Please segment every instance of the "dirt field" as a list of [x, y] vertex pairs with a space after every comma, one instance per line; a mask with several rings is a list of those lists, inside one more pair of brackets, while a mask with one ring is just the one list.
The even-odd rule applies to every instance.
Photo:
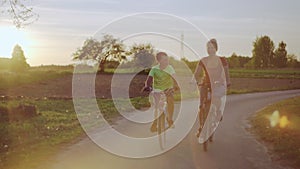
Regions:
[[[64, 98], [68, 99], [72, 98], [72, 74], [64, 77], [49, 81], [46, 81], [35, 84], [19, 86], [8, 90], [0, 90], [0, 96], [10, 96], [14, 97], [21, 96], [33, 98], [41, 98], [45, 97], [52, 98]], [[244, 78], [232, 78], [231, 81], [232, 82], [231, 89], [233, 91], [243, 91], [247, 90], [254, 91], [262, 90], [295, 88], [300, 88], [300, 79], [278, 79]], [[97, 75], [95, 84], [96, 86], [96, 94], [97, 98], [111, 98], [111, 90], [112, 74], [101, 74]], [[130, 84], [129, 91], [129, 96], [132, 97], [141, 96], [140, 90], [142, 87], [146, 78], [146, 75], [139, 75], [134, 77]], [[118, 76], [118, 83], [112, 86], [118, 85], [113, 89], [120, 93], [125, 92], [125, 89], [128, 88], [128, 85], [123, 85], [122, 82], [129, 78], [131, 75], [123, 74]], [[80, 78], [84, 81], [87, 77], [92, 75], [82, 74]], [[190, 77], [182, 77], [187, 83], [190, 81]]]

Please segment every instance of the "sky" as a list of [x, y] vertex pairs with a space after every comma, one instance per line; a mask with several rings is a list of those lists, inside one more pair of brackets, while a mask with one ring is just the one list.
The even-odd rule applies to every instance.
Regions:
[[7, 15], [0, 14], [0, 57], [11, 57], [11, 53], [15, 44], [19, 44], [23, 49], [28, 63], [33, 66], [54, 64], [61, 65], [73, 64], [71, 55], [83, 44], [84, 40], [91, 37], [100, 38], [103, 34], [108, 33], [123, 40], [129, 46], [134, 43], [151, 42], [157, 49], [168, 52], [173, 56], [180, 57], [182, 53], [180, 40], [183, 34], [184, 46], [184, 56], [189, 59], [194, 60], [206, 55], [205, 44], [208, 38], [216, 38], [219, 44], [218, 55], [229, 56], [234, 52], [239, 55], [252, 56], [253, 41], [260, 36], [267, 35], [274, 41], [276, 48], [281, 40], [287, 43], [287, 52], [300, 57], [300, 17], [299, 13], [300, 1], [296, 0], [255, 0], [251, 1], [231, 0], [226, 1], [178, 0], [159, 0], [145, 1], [123, 0], [30, 0], [26, 3], [33, 8], [34, 12], [39, 13], [39, 18], [36, 22], [21, 29], [16, 29]]

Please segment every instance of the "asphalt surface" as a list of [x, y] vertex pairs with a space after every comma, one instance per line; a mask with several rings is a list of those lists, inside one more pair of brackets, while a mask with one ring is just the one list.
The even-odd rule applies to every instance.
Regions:
[[[195, 137], [195, 133], [198, 126], [196, 122], [193, 128], [185, 138], [176, 146], [170, 150], [160, 155], [148, 158], [137, 159], [121, 157], [110, 153], [104, 150], [87, 137], [72, 145], [66, 147], [45, 165], [40, 168], [63, 169], [138, 169], [189, 169], [187, 168], [196, 169], [279, 169], [288, 168], [285, 166], [281, 166], [276, 162], [272, 161], [266, 147], [258, 142], [253, 134], [246, 130], [250, 127], [248, 119], [259, 110], [268, 105], [284, 99], [300, 95], [300, 90], [290, 90], [288, 91], [281, 91], [249, 94], [233, 95], [228, 96], [223, 119], [218, 128], [214, 137], [214, 142], [210, 143], [207, 152], [204, 152], [202, 146]], [[136, 135], [142, 137], [149, 135], [149, 124], [138, 127], [130, 127], [126, 120], [121, 119], [113, 126], [120, 131], [129, 135]], [[190, 100], [188, 104], [198, 104], [197, 100]], [[95, 134], [100, 135], [106, 130], [100, 130]], [[117, 144], [119, 140], [110, 140]]]

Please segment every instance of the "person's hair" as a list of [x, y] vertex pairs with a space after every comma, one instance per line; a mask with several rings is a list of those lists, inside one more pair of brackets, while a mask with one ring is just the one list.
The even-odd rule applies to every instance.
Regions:
[[213, 45], [213, 46], [217, 52], [218, 48], [217, 40], [213, 38], [214, 39], [210, 39], [207, 44], [209, 44]]
[[156, 54], [156, 60], [159, 61], [160, 61], [163, 56], [167, 56], [168, 55], [164, 52], [160, 52]]

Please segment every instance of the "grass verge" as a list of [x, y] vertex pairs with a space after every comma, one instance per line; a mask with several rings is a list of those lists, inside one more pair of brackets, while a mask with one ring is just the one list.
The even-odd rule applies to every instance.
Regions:
[[14, 107], [21, 103], [24, 104], [32, 104], [37, 106], [38, 111], [38, 115], [30, 119], [11, 122], [5, 122], [0, 124], [1, 139], [0, 140], [1, 144], [0, 159], [1, 159], [0, 168], [13, 169], [18, 169], [33, 168], [37, 166], [43, 161], [47, 161], [50, 156], [57, 151], [60, 145], [68, 143], [83, 134], [82, 130], [77, 119], [73, 106], [72, 101], [48, 100], [35, 100], [24, 99], [20, 100], [0, 101], [0, 107]]
[[270, 152], [274, 152], [273, 159], [281, 161], [284, 165], [291, 166], [296, 168], [300, 166], [300, 111], [300, 97], [297, 97], [285, 100], [269, 106], [258, 112], [255, 116], [250, 119], [252, 126], [251, 130], [256, 134], [257, 134], [262, 142], [266, 143], [269, 148]]
[[[35, 105], [38, 110], [38, 115], [30, 119], [11, 122], [0, 122], [0, 168], [13, 169], [22, 169], [35, 168], [47, 161], [64, 146], [71, 143], [85, 134], [80, 125], [75, 112], [73, 102], [72, 100], [47, 100], [20, 99], [16, 100], [0, 101], [0, 107], [5, 108], [14, 107], [20, 104]], [[108, 122], [113, 122], [113, 119], [119, 115], [117, 110], [114, 105], [113, 101], [109, 99], [98, 99], [97, 102], [103, 116]], [[130, 101], [135, 107], [139, 109], [148, 105], [149, 105], [148, 98], [134, 98]], [[124, 109], [130, 111], [131, 107], [129, 106], [124, 106]]]
[[30, 84], [34, 84], [39, 82], [44, 83], [48, 80], [54, 79], [69, 75], [73, 75], [72, 74], [71, 72], [63, 71], [42, 71], [28, 70], [27, 72], [17, 73], [10, 72], [0, 71], [0, 81], [1, 81], [0, 85], [0, 89], [3, 89], [1, 90], [12, 88], [17, 86]]

